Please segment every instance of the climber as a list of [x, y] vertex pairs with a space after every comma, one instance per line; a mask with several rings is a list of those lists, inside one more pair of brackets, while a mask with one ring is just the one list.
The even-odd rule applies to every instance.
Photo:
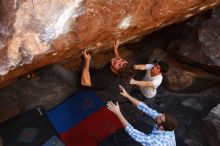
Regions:
[[[82, 53], [85, 62], [83, 68], [81, 78], [81, 85], [87, 86], [91, 86], [97, 89], [105, 89], [112, 85], [113, 85], [114, 81], [119, 77], [124, 79], [128, 79], [133, 76], [133, 72], [134, 70], [132, 65], [128, 65], [130, 64], [125, 60], [121, 58], [118, 51], [119, 41], [115, 41], [113, 45], [115, 57], [111, 59], [111, 63], [110, 61], [107, 65], [103, 67], [98, 70], [89, 68], [91, 60], [91, 55], [86, 52], [86, 50], [83, 50]], [[93, 77], [91, 80], [90, 72], [95, 75]]]
[[121, 71], [126, 67], [128, 66], [128, 61], [127, 61], [121, 57], [118, 51], [119, 44], [119, 40], [118, 40], [114, 42], [113, 45], [114, 53], [115, 57], [111, 59], [111, 71], [116, 74], [120, 76]]
[[137, 130], [132, 127], [124, 117], [121, 112], [120, 109], [118, 102], [115, 104], [111, 101], [107, 103], [107, 108], [111, 111], [118, 117], [125, 129], [125, 130], [131, 138], [145, 146], [176, 146], [176, 143], [174, 131], [177, 125], [177, 123], [176, 119], [169, 114], [165, 113], [166, 114], [161, 114], [154, 110], [148, 107], [147, 105], [140, 101], [129, 95], [125, 89], [121, 86], [120, 87], [120, 94], [129, 100], [140, 110], [154, 119], [155, 123], [155, 124], [151, 133], [150, 134], [146, 134]]
[[166, 73], [168, 71], [169, 67], [169, 65], [163, 61], [159, 61], [154, 64], [144, 64], [134, 65], [134, 69], [137, 70], [146, 70], [146, 74], [141, 82], [137, 80], [131, 79], [130, 82], [131, 85], [135, 85], [139, 86], [141, 91], [146, 98], [147, 98], [146, 103], [150, 105], [153, 105], [156, 99], [157, 89], [160, 85], [162, 83], [162, 79], [163, 79], [162, 73]]

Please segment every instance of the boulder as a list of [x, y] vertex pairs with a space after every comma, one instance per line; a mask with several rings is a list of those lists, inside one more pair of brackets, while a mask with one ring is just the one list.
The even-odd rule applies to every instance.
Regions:
[[220, 104], [219, 104], [214, 108], [209, 112], [209, 113], [204, 119], [204, 134], [210, 145], [211, 146], [219, 146], [220, 142]]
[[0, 123], [5, 121], [15, 116], [16, 116], [21, 113], [22, 107], [20, 99], [15, 95], [17, 94], [2, 93], [0, 96]]
[[143, 35], [148, 34], [155, 30], [159, 29], [170, 24], [182, 21], [198, 13], [214, 7], [220, 3], [218, 0], [185, 0], [179, 1], [163, 0], [159, 1], [145, 0], [134, 0], [130, 1], [124, 0], [119, 0], [115, 1], [109, 0], [55, 0], [51, 1], [39, 0], [1, 0], [0, 5], [0, 64], [0, 84], [2, 84], [6, 81], [36, 69], [47, 65], [56, 63], [69, 58], [73, 58], [76, 65], [80, 63], [81, 50], [87, 48], [91, 48], [95, 53], [111, 47], [111, 42], [118, 38], [123, 43]]
[[182, 105], [186, 107], [188, 107], [195, 110], [202, 111], [203, 109], [202, 105], [198, 102], [200, 101], [197, 101], [197, 100], [193, 98], [188, 98], [190, 99], [187, 99], [181, 102], [181, 106]]
[[[219, 27], [220, 23], [220, 14], [219, 16], [220, 7], [216, 7], [213, 11], [210, 17], [208, 15], [209, 19], [195, 18], [187, 23], [185, 27], [190, 27], [192, 31], [187, 34], [186, 39], [178, 40], [171, 42], [167, 50], [175, 57], [182, 61], [198, 66], [211, 72], [220, 75], [220, 35], [219, 37], [220, 29]], [[184, 29], [184, 31], [186, 30], [188, 29]]]
[[168, 63], [170, 67], [169, 68], [168, 72], [163, 75], [164, 77], [163, 83], [168, 90], [176, 92], [185, 92], [189, 93], [198, 92], [202, 90], [206, 89], [220, 81], [220, 77], [209, 73], [201, 69], [179, 62], [163, 50], [159, 49], [154, 49], [152, 55], [150, 56], [149, 63], [153, 62], [156, 60], [162, 60]]

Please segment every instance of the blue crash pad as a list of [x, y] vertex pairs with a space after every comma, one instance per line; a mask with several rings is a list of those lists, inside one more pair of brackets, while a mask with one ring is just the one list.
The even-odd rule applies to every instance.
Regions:
[[98, 97], [95, 94], [92, 90], [81, 90], [83, 91], [79, 91], [73, 95], [67, 98], [64, 102], [52, 109], [47, 113], [50, 120], [55, 128], [58, 132], [60, 134], [68, 130], [73, 127], [77, 124], [79, 123], [91, 114], [95, 112], [105, 105], [103, 101]]

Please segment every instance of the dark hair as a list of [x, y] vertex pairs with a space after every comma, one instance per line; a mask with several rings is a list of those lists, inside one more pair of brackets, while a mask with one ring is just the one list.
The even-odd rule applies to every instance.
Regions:
[[128, 63], [126, 63], [123, 67], [119, 69], [118, 74], [120, 78], [125, 79], [129, 79], [133, 77], [135, 73], [135, 70], [132, 64]]
[[156, 63], [160, 66], [160, 72], [165, 73], [169, 70], [169, 66], [166, 62], [162, 61], [160, 61]]
[[177, 120], [171, 115], [166, 113], [164, 114], [165, 118], [165, 122], [162, 122], [161, 124], [164, 128], [165, 131], [172, 131], [176, 129], [177, 125]]

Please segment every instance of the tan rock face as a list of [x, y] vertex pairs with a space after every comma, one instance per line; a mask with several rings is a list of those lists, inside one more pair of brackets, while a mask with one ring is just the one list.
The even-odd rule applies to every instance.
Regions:
[[213, 7], [220, 2], [217, 0], [184, 0], [180, 1], [168, 0], [157, 1], [147, 0], [76, 0], [56, 0], [50, 1], [46, 0], [2, 0], [0, 4], [0, 83], [2, 83], [17, 76], [27, 73], [32, 70], [42, 67], [46, 65], [55, 63], [67, 58], [71, 57], [75, 59], [76, 64], [79, 63], [80, 50], [87, 48], [94, 48], [96, 52], [110, 47], [113, 40], [120, 39], [122, 43], [144, 34], [149, 33], [155, 30], [170, 24], [184, 20], [201, 11]]

